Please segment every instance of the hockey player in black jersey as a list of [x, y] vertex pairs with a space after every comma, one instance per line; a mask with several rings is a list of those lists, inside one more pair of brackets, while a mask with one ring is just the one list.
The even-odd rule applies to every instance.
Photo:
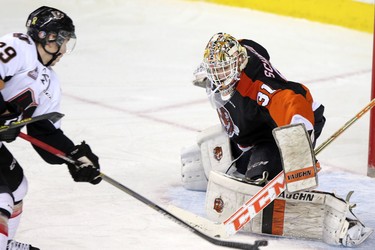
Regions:
[[[52, 112], [60, 112], [60, 101], [61, 97], [60, 84], [56, 75], [52, 68], [65, 54], [73, 50], [76, 37], [73, 22], [67, 14], [55, 8], [44, 6], [37, 9], [30, 14], [26, 21], [27, 34], [19, 33], [13, 33], [0, 37], [0, 125], [8, 125], [15, 121]], [[22, 201], [27, 191], [27, 180], [20, 165], [3, 143], [15, 140], [20, 132], [20, 128], [15, 128], [0, 133], [0, 249], [38, 249], [26, 244], [20, 243], [12, 240], [17, 229], [22, 211]], [[60, 121], [54, 124], [48, 120], [42, 120], [26, 126], [28, 134], [62, 151], [81, 164], [67, 164], [70, 173], [75, 181], [97, 184], [101, 181], [98, 157], [92, 152], [90, 146], [84, 142], [76, 146], [71, 139], [64, 134], [60, 127]], [[40, 156], [49, 164], [64, 164], [63, 160], [41, 149], [34, 147]]]
[[307, 87], [302, 84], [294, 82], [288, 80], [276, 70], [270, 62], [270, 57], [266, 49], [259, 44], [251, 40], [238, 40], [229, 34], [217, 33], [210, 40], [205, 48], [203, 64], [201, 68], [207, 77], [206, 83], [211, 101], [216, 109], [223, 127], [224, 127], [231, 141], [231, 148], [234, 158], [238, 158], [236, 165], [238, 172], [245, 175], [246, 181], [262, 183], [275, 177], [282, 169], [279, 151], [271, 133], [274, 128], [290, 124], [303, 123], [311, 135], [311, 140], [314, 145], [321, 132], [325, 122], [323, 114], [324, 107], [314, 101]]
[[[331, 245], [358, 246], [374, 232], [357, 219], [351, 210], [352, 206], [348, 201], [328, 192], [312, 191], [317, 185], [316, 173], [319, 169], [312, 149], [323, 128], [325, 122], [323, 106], [314, 101], [308, 88], [300, 83], [289, 81], [276, 70], [270, 62], [270, 57], [266, 49], [252, 40], [238, 40], [228, 34], [218, 32], [209, 41], [205, 49], [203, 61], [195, 72], [194, 85], [206, 88], [211, 104], [217, 111], [221, 124], [200, 131], [195, 145], [181, 149], [181, 174], [184, 187], [189, 190], [206, 191], [205, 208], [207, 218], [218, 223], [222, 223], [231, 230], [241, 230], [245, 232], [319, 240]], [[273, 200], [277, 194], [273, 185], [280, 175], [282, 181], [288, 179], [290, 165], [294, 166], [291, 173], [300, 173], [301, 169], [309, 168], [310, 174], [289, 181], [292, 186], [287, 186], [285, 193]], [[316, 197], [309, 200], [289, 199], [291, 191], [295, 197]], [[228, 225], [233, 218], [238, 219], [235, 229]], [[250, 198], [257, 198], [250, 202]]]

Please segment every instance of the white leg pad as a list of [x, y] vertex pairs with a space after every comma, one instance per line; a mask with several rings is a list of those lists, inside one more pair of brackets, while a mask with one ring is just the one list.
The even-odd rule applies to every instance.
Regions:
[[[220, 125], [217, 125], [204, 130], [198, 135], [197, 141], [197, 145], [182, 148], [181, 153], [181, 162], [182, 166], [181, 168], [182, 182], [184, 187], [189, 190], [201, 191], [205, 191], [207, 187], [207, 179], [209, 178], [209, 174], [211, 170], [222, 172], [227, 172], [231, 165], [233, 158], [231, 152], [229, 139], [227, 135]], [[234, 167], [230, 169], [229, 173], [233, 173], [236, 169]]]
[[[346, 216], [349, 210], [349, 204], [336, 198], [332, 196], [327, 196], [326, 201], [325, 213], [323, 237], [323, 241], [329, 244], [338, 245], [340, 244], [340, 236], [343, 237], [346, 233], [348, 229], [349, 224], [346, 220]], [[339, 228], [341, 230], [336, 230]]]
[[[349, 203], [330, 193], [314, 191], [307, 192], [282, 193], [273, 203], [267, 207], [259, 214], [252, 219], [242, 230], [246, 232], [265, 234], [271, 234], [281, 236], [316, 240], [320, 240], [328, 244], [335, 245], [354, 246], [360, 244], [371, 234], [373, 230], [366, 227], [356, 219], [349, 219], [350, 214]], [[208, 184], [205, 207], [208, 219], [218, 222], [223, 222], [249, 199], [261, 189], [261, 187], [242, 182], [241, 180], [221, 173], [211, 172]]]
[[201, 154], [200, 149], [198, 145], [193, 145], [193, 146], [182, 148], [181, 153], [181, 162], [182, 166], [181, 168], [182, 182], [185, 189], [196, 191], [205, 191], [207, 187], [207, 180], [201, 161]]
[[[211, 171], [208, 184], [206, 196], [205, 207], [206, 212], [207, 216], [210, 220], [218, 222], [222, 222], [226, 220], [230, 216], [252, 196], [258, 192], [261, 188], [261, 187], [242, 182], [234, 177], [227, 175], [223, 173]], [[244, 227], [246, 231], [249, 226], [250, 223]]]
[[[229, 137], [224, 130], [221, 125], [217, 125], [204, 130], [198, 135], [197, 142], [200, 147], [201, 153], [201, 157], [202, 163], [206, 176], [209, 177], [210, 171], [216, 171], [220, 172], [225, 173], [227, 172], [232, 163], [233, 159], [230, 147]], [[235, 169], [233, 167], [233, 172]]]

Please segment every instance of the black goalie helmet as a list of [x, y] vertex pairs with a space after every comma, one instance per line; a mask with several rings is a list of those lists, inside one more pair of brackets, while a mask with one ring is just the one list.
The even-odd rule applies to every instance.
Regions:
[[75, 32], [75, 27], [71, 18], [63, 12], [57, 9], [50, 7], [42, 6], [31, 13], [27, 19], [26, 24], [27, 29], [27, 33], [35, 42], [43, 45], [43, 47], [50, 42], [56, 42], [59, 47], [61, 46], [66, 39], [70, 42], [67, 43], [67, 53], [71, 52], [74, 49], [76, 37]]

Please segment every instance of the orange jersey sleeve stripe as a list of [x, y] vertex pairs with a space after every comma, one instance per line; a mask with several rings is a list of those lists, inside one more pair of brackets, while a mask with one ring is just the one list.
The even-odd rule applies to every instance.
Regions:
[[291, 120], [292, 120], [293, 116], [297, 114], [302, 116], [311, 122], [311, 124], [314, 124], [314, 114], [312, 108], [312, 98], [306, 98], [300, 94], [296, 94], [291, 90], [287, 89], [275, 93], [270, 102], [266, 107], [268, 109], [271, 116], [278, 126], [282, 126], [290, 124]]
[[258, 80], [255, 81], [255, 82], [250, 78], [243, 72], [242, 71], [240, 78], [240, 80], [236, 89], [242, 96], [246, 96], [254, 100], [257, 100], [257, 93], [260, 87], [263, 83], [262, 81]]

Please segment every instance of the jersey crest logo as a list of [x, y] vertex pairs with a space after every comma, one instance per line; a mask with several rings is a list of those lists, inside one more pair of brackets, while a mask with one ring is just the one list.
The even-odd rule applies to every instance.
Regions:
[[36, 80], [38, 76], [38, 69], [37, 66], [34, 70], [30, 71], [29, 71], [27, 75], [34, 80]]
[[41, 80], [40, 78], [41, 83], [47, 88], [44, 90], [48, 90], [50, 85], [50, 77], [46, 69], [44, 67], [43, 72], [41, 75]]
[[216, 146], [213, 150], [214, 157], [216, 160], [220, 162], [221, 158], [222, 160], [223, 155], [223, 151], [222, 147], [218, 146]]
[[214, 201], [214, 205], [213, 209], [218, 213], [222, 213], [222, 212], [224, 208], [224, 201], [220, 198], [216, 198]]
[[217, 112], [220, 120], [229, 137], [233, 137], [235, 135], [239, 136], [239, 129], [234, 123], [231, 117], [229, 112], [223, 107], [222, 107], [218, 109], [217, 108]]

